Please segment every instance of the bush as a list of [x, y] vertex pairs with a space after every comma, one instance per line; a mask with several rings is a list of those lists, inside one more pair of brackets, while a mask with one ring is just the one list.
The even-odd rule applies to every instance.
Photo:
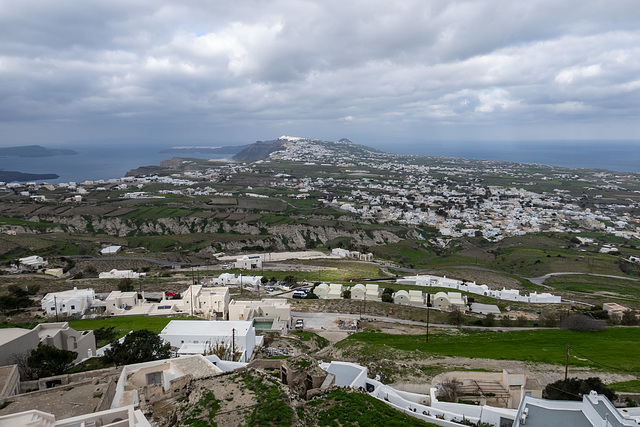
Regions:
[[55, 347], [46, 345], [39, 345], [36, 349], [32, 350], [27, 360], [28, 365], [38, 378], [60, 375], [64, 373], [71, 367], [78, 354], [76, 352], [65, 350], [61, 350]]
[[585, 380], [574, 378], [570, 378], [566, 380], [561, 380], [548, 384], [543, 391], [543, 398], [553, 400], [582, 400], [582, 395], [589, 394], [592, 390], [604, 395], [612, 402], [616, 400], [617, 396], [614, 391], [603, 384], [600, 378], [596, 377], [592, 377]]
[[170, 348], [170, 344], [164, 342], [158, 335], [151, 331], [145, 329], [132, 332], [126, 336], [122, 343], [115, 341], [111, 343], [111, 347], [105, 351], [105, 357], [108, 363], [114, 363], [118, 365], [125, 365], [169, 358], [171, 354]]
[[560, 323], [560, 329], [570, 330], [585, 331], [601, 331], [606, 329], [605, 322], [601, 320], [597, 320], [587, 316], [583, 315], [573, 315], [563, 319]]
[[118, 286], [118, 290], [122, 292], [131, 292], [134, 290], [133, 281], [131, 278], [124, 278], [119, 281]]

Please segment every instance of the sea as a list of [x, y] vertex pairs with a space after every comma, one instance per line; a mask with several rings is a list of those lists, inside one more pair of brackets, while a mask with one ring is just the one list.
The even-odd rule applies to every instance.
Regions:
[[[453, 157], [472, 159], [494, 160], [575, 168], [603, 169], [621, 172], [631, 172], [640, 173], [640, 141], [614, 141], [591, 140], [587, 141], [514, 141], [487, 142], [467, 141], [417, 141], [412, 143], [372, 144], [370, 146], [390, 152], [402, 154]], [[161, 152], [171, 146], [142, 146], [134, 144], [102, 142], [98, 144], [84, 143], [80, 145], [48, 146], [46, 148], [67, 148], [76, 151], [77, 155], [58, 156], [41, 158], [0, 158], [0, 169], [30, 173], [55, 173], [60, 178], [45, 180], [50, 183], [75, 182], [123, 177], [128, 171], [142, 166], [157, 165], [162, 161], [179, 155]], [[232, 156], [222, 154], [218, 156], [192, 154], [188, 157], [223, 159]], [[356, 142], [368, 145], [364, 142]]]

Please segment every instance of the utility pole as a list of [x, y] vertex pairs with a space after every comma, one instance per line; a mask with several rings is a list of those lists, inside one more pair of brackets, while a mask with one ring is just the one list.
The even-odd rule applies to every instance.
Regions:
[[566, 383], [568, 376], [568, 370], [569, 356], [569, 352], [570, 346], [571, 345], [567, 344], [566, 351], [566, 356], [565, 373], [564, 380]]
[[235, 328], [233, 328], [232, 331], [232, 350], [231, 361], [235, 361]]
[[429, 339], [429, 331], [430, 313], [430, 307], [428, 302], [427, 304], [427, 322], [426, 339], [426, 343], [428, 343]]
[[58, 322], [58, 315], [57, 300], [55, 294], [54, 296], [54, 304], [55, 310], [56, 322]]

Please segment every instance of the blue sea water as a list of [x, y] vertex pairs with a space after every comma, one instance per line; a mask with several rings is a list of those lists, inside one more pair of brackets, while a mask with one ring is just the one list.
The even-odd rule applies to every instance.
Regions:
[[424, 141], [419, 143], [405, 144], [396, 144], [386, 147], [382, 145], [377, 148], [401, 154], [454, 157], [473, 159], [496, 160], [520, 163], [525, 163], [574, 168], [603, 169], [622, 172], [633, 172], [640, 173], [640, 141], [584, 140], [576, 141], [572, 140], [550, 141], [503, 141], [499, 142], [457, 141]]
[[69, 145], [62, 147], [47, 146], [47, 148], [67, 148], [76, 151], [78, 155], [70, 155], [36, 158], [0, 158], [0, 169], [10, 171], [17, 171], [25, 173], [53, 173], [59, 175], [58, 179], [43, 180], [49, 183], [70, 182], [82, 182], [86, 180], [121, 178], [130, 170], [141, 166], [158, 165], [161, 161], [176, 157], [215, 158], [223, 158], [228, 157], [223, 155], [218, 156], [191, 154], [185, 156], [168, 153], [161, 153], [161, 151], [171, 147], [163, 146], [147, 147], [129, 144], [102, 144], [95, 146], [86, 145], [78, 146]]
[[[605, 169], [623, 172], [640, 172], [640, 141], [522, 141], [512, 142], [419, 141], [412, 143], [387, 145], [378, 143], [374, 147], [387, 151], [402, 154], [455, 157], [540, 164], [573, 168], [584, 168]], [[160, 152], [169, 146], [139, 146], [134, 144], [116, 143], [101, 143], [97, 145], [84, 144], [84, 145], [57, 147], [51, 146], [46, 148], [67, 148], [75, 150], [79, 154], [75, 155], [40, 158], [0, 158], [0, 169], [32, 173], [53, 173], [60, 175], [58, 179], [46, 180], [51, 183], [117, 178], [123, 177], [127, 171], [142, 166], [155, 165], [177, 155]], [[215, 158], [209, 155], [188, 154], [190, 157]], [[229, 157], [221, 155], [217, 158]]]

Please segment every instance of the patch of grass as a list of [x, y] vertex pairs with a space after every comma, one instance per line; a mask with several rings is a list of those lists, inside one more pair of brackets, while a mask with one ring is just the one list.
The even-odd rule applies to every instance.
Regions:
[[640, 393], [640, 380], [629, 380], [631, 381], [617, 382], [607, 386], [611, 388], [617, 392]]
[[243, 375], [242, 379], [246, 388], [250, 390], [255, 394], [258, 404], [251, 412], [247, 420], [247, 425], [272, 426], [289, 426], [293, 424], [293, 410], [288, 404], [288, 400], [278, 381], [272, 378], [259, 376], [248, 372]]
[[627, 297], [632, 296], [636, 298], [640, 298], [640, 281], [629, 279], [630, 280], [598, 276], [582, 275], [561, 275], [548, 278], [545, 282], [546, 285], [550, 285], [559, 290], [564, 291], [587, 293], [605, 292], [608, 293], [616, 293], [623, 297]]
[[[216, 399], [212, 391], [206, 389], [198, 402], [191, 408], [191, 412], [189, 417], [185, 419], [184, 424], [187, 425], [191, 425], [195, 427], [199, 427], [218, 426], [214, 421], [215, 415], [220, 408], [220, 401]], [[206, 416], [206, 420], [201, 418], [202, 414]]]
[[94, 357], [74, 366], [66, 372], [69, 374], [90, 371], [107, 368], [109, 367], [116, 366], [113, 364], [109, 364], [105, 363], [104, 357]]
[[309, 405], [315, 407], [317, 418], [317, 425], [326, 426], [434, 426], [434, 424], [428, 423], [400, 412], [383, 402], [367, 394], [362, 393], [348, 392], [344, 390], [335, 390], [320, 398], [314, 399]]
[[570, 366], [587, 367], [627, 372], [640, 372], [640, 346], [638, 346], [638, 328], [611, 328], [601, 332], [588, 332], [557, 330], [537, 330], [501, 332], [469, 331], [459, 334], [437, 332], [431, 333], [427, 344], [423, 335], [398, 335], [379, 333], [363, 332], [354, 334], [336, 344], [337, 348], [352, 349], [352, 353], [363, 358], [386, 352], [390, 349], [403, 352], [419, 352], [415, 356], [421, 358], [427, 355], [516, 360], [561, 365], [565, 363], [566, 344], [571, 345], [570, 358]]
[[[74, 320], [69, 322], [70, 327], [79, 331], [86, 330], [94, 330], [103, 327], [109, 327], [113, 326], [116, 333], [116, 339], [125, 336], [129, 331], [133, 331], [145, 329], [159, 334], [165, 326], [172, 320], [177, 320], [200, 319], [185, 317], [165, 318], [141, 316], [123, 316], [101, 319]], [[109, 342], [101, 342], [96, 344], [99, 346], [105, 345]]]

